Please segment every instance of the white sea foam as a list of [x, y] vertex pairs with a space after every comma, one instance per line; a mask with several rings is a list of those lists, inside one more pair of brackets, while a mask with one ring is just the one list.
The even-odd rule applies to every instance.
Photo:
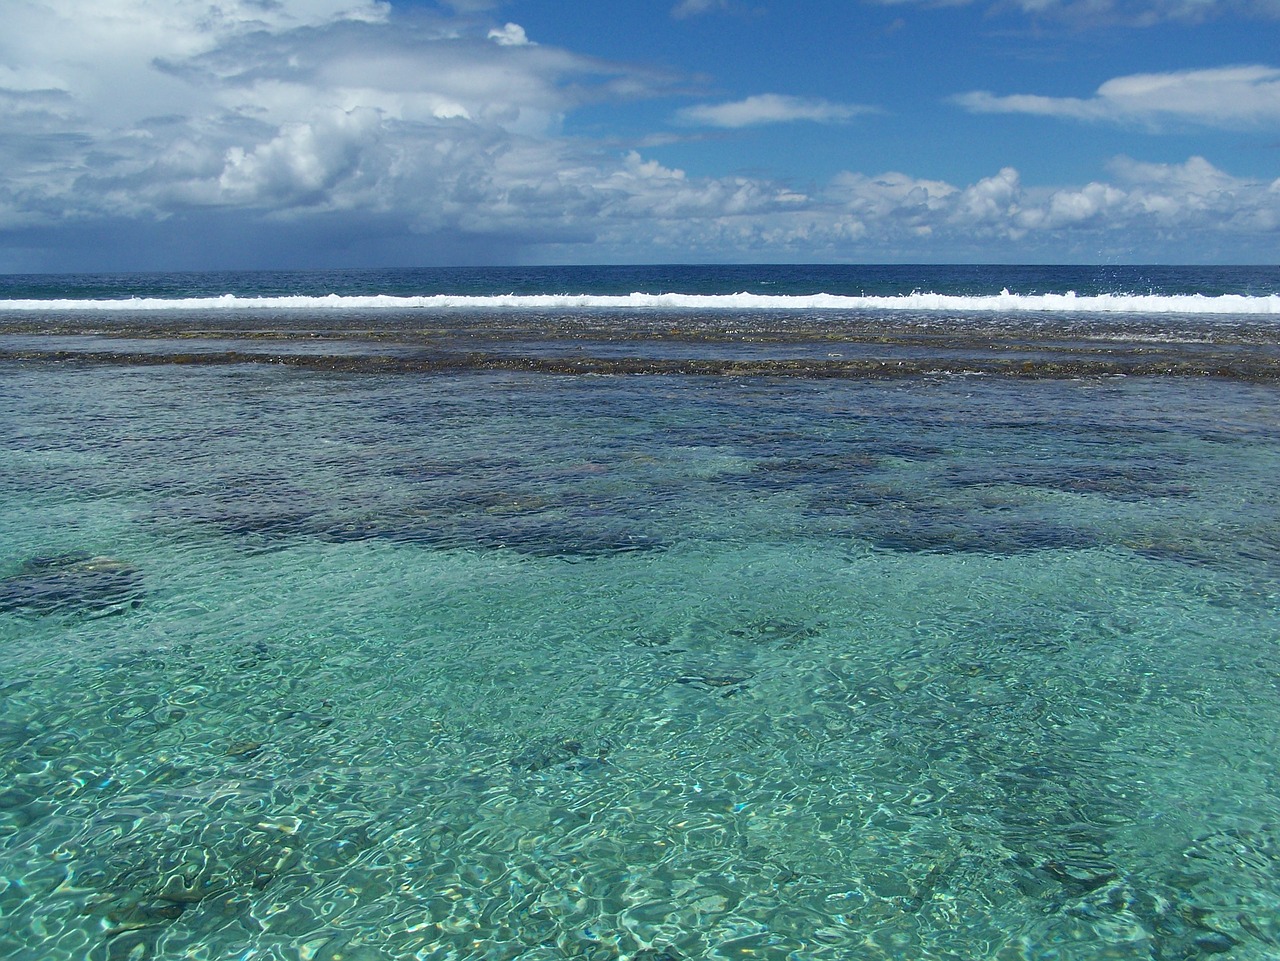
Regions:
[[969, 296], [917, 292], [895, 296], [801, 295], [638, 293], [622, 295], [566, 294], [464, 296], [444, 294], [423, 296], [355, 295], [243, 297], [230, 294], [204, 298], [173, 298], [0, 300], [0, 311], [60, 311], [277, 310], [368, 311], [415, 309], [439, 310], [466, 309], [520, 310], [601, 309], [745, 310], [866, 310], [939, 312], [1189, 314], [1280, 314], [1280, 295], [1143, 295], [1121, 294], [1079, 295], [1075, 293], [1017, 294], [1005, 290], [998, 294]]

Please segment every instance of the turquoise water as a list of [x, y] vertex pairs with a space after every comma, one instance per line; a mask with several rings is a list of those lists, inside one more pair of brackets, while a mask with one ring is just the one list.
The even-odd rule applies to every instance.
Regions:
[[555, 375], [514, 371], [328, 373], [267, 363], [137, 364], [5, 362], [0, 387], [0, 956], [16, 959], [883, 959], [1273, 959], [1280, 955], [1280, 400], [1271, 381], [1175, 377], [1040, 379], [937, 375], [901, 379]]

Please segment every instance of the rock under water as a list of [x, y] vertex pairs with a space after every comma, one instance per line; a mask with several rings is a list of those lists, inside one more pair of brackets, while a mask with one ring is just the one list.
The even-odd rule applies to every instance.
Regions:
[[78, 553], [29, 558], [17, 572], [0, 580], [0, 611], [40, 615], [83, 612], [100, 613], [139, 606], [143, 574], [135, 565], [115, 558]]

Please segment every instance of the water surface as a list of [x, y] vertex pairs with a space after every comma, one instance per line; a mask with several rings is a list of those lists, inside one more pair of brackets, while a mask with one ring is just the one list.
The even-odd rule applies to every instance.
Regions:
[[[507, 959], [1274, 959], [1280, 943], [1280, 510], [1280, 412], [1264, 318], [1058, 318], [1033, 335], [1025, 317], [925, 313], [887, 324], [874, 312], [589, 311], [319, 312], [177, 311], [161, 316], [12, 312], [0, 342], [0, 630], [0, 955], [20, 959], [146, 958]], [[1193, 333], [1225, 372], [1113, 370], [1169, 343], [1180, 362], [1197, 356]], [[881, 368], [834, 370], [837, 351]], [[1051, 367], [1062, 352], [1087, 368]]]

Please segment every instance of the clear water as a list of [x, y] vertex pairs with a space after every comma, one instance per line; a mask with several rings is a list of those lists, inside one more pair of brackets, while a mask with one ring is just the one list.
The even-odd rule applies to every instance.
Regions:
[[262, 363], [76, 363], [46, 359], [0, 365], [0, 958], [19, 959], [524, 959], [1276, 959], [1280, 948], [1280, 400], [1269, 380], [1173, 377], [1086, 378], [559, 375], [515, 371], [331, 372]]

